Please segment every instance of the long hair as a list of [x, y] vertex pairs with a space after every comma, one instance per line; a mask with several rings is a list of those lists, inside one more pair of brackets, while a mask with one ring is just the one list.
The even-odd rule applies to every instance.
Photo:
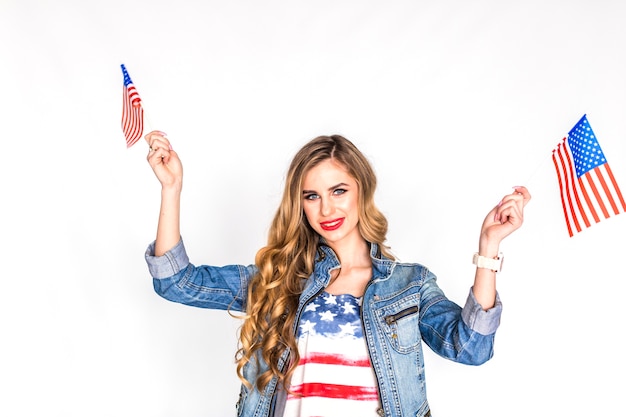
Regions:
[[[353, 143], [339, 135], [317, 137], [306, 144], [296, 153], [287, 172], [283, 196], [270, 227], [267, 244], [257, 252], [255, 262], [259, 271], [251, 280], [247, 295], [246, 311], [239, 335], [239, 348], [236, 355], [238, 377], [250, 388], [254, 382], [259, 390], [263, 390], [274, 377], [288, 390], [288, 382], [299, 360], [299, 355], [294, 330], [294, 324], [299, 298], [305, 282], [314, 270], [320, 237], [310, 226], [304, 214], [302, 188], [305, 175], [314, 167], [323, 161], [330, 159], [343, 165], [358, 184], [359, 230], [366, 241], [378, 244], [384, 256], [394, 259], [385, 244], [388, 225], [386, 218], [373, 202], [377, 182], [376, 176], [369, 162]], [[243, 373], [244, 366], [251, 361], [255, 361], [257, 370], [261, 358], [270, 368], [256, 377], [256, 381], [247, 381]], [[290, 356], [286, 363], [281, 363], [280, 359], [287, 350]]]

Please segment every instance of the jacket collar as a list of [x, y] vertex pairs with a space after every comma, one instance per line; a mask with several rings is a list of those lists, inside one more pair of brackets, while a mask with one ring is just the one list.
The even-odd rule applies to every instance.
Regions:
[[[318, 249], [318, 253], [315, 265], [314, 272], [315, 279], [319, 281], [324, 287], [330, 282], [330, 272], [335, 269], [339, 268], [341, 265], [336, 254], [331, 247], [327, 245], [324, 239], [320, 238]], [[384, 256], [381, 252], [378, 244], [369, 242], [370, 250], [370, 257], [372, 261], [372, 279], [376, 279], [389, 276], [395, 265], [394, 261]]]

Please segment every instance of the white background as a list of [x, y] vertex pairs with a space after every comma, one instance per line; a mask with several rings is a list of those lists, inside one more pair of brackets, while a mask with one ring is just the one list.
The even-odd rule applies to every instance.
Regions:
[[0, 5], [0, 94], [2, 203], [0, 207], [1, 290], [0, 295], [0, 416], [233, 417], [239, 386], [234, 367], [237, 321], [221, 311], [207, 311], [168, 302], [155, 295], [142, 253], [155, 234], [160, 187], [145, 159], [147, 147], [143, 141], [127, 150], [120, 126], [122, 103], [122, 63], [126, 64], [145, 105], [148, 127], [167, 132], [185, 167], [182, 232], [193, 263], [250, 263], [261, 246], [278, 203], [288, 162], [300, 146], [316, 135], [338, 133], [354, 141], [372, 161], [379, 176], [378, 204], [390, 221], [389, 243], [401, 260], [423, 263], [433, 269], [448, 297], [463, 304], [475, 270], [471, 263], [483, 217], [513, 185], [526, 184], [532, 193], [524, 227], [504, 241], [505, 269], [497, 280], [505, 308], [492, 361], [478, 368], [442, 360], [425, 347], [429, 398], [434, 416], [618, 416], [623, 408], [623, 296], [625, 215], [613, 216], [570, 238], [566, 230], [550, 152], [582, 115], [586, 113], [621, 187], [626, 192], [626, 5], [619, 0], [579, 1], [297, 1], [1, 0]]

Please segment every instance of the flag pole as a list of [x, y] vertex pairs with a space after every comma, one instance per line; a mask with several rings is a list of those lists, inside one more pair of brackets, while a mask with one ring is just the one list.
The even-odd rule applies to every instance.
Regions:
[[544, 156], [536, 166], [534, 170], [531, 173], [524, 184], [523, 185], [529, 184], [530, 182], [535, 176], [540, 169], [541, 168], [547, 163], [547, 158], [545, 157]]

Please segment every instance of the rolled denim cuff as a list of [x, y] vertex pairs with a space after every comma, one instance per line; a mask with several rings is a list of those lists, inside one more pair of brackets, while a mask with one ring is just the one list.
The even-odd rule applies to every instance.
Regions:
[[182, 237], [176, 245], [162, 256], [154, 256], [155, 245], [154, 241], [149, 245], [145, 253], [145, 258], [150, 273], [153, 278], [160, 279], [170, 277], [178, 273], [189, 265], [189, 260], [183, 243]]
[[476, 299], [473, 293], [473, 289], [470, 289], [465, 306], [463, 307], [462, 314], [462, 318], [465, 324], [473, 330], [483, 335], [489, 335], [495, 333], [500, 324], [500, 320], [502, 312], [502, 304], [498, 293], [496, 293], [496, 300], [493, 307], [486, 311], [481, 306]]

